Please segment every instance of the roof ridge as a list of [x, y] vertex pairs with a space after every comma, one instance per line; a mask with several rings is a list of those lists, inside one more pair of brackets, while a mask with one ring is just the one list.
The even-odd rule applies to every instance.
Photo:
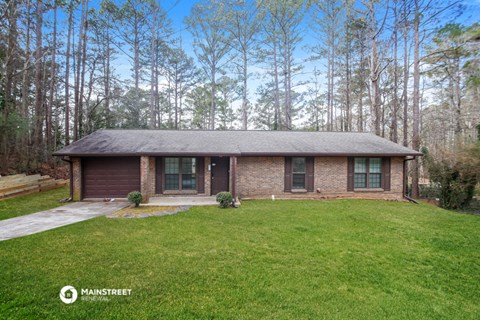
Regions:
[[[275, 133], [331, 133], [348, 134], [346, 133], [355, 134], [370, 134], [378, 136], [372, 132], [358, 131], [320, 131], [298, 130], [253, 130], [249, 129], [245, 130], [244, 129], [224, 130], [218, 130], [196, 129], [162, 129], [158, 128], [154, 129], [130, 128], [102, 128], [93, 132], [106, 131], [139, 131], [158, 132], [162, 131], [165, 132], [169, 131], [170, 132], [213, 132], [217, 133], [232, 132], [238, 132]], [[384, 138], [379, 136], [377, 137]]]

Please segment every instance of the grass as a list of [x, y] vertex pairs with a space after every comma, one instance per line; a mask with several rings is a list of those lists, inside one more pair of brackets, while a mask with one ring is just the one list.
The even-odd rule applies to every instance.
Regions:
[[136, 207], [132, 206], [122, 209], [108, 216], [111, 217], [143, 217], [148, 216], [161, 215], [162, 213], [172, 211], [177, 209], [177, 207], [169, 206], [142, 206]]
[[0, 220], [6, 219], [50, 209], [64, 205], [58, 202], [58, 200], [69, 197], [69, 186], [64, 186], [64, 187], [39, 193], [36, 193], [0, 201]]
[[[478, 297], [480, 290], [480, 217], [449, 212], [426, 204], [416, 205], [407, 203], [353, 200], [330, 201], [244, 201], [240, 209], [221, 209], [214, 207], [196, 207], [176, 215], [138, 219], [109, 219], [102, 217], [27, 237], [0, 242], [0, 318], [8, 319], [303, 319], [478, 319], [480, 312]], [[78, 289], [113, 288], [132, 288], [132, 296], [109, 297], [109, 301], [87, 301], [79, 299], [71, 305], [62, 304], [58, 292], [64, 285], [72, 285]]]

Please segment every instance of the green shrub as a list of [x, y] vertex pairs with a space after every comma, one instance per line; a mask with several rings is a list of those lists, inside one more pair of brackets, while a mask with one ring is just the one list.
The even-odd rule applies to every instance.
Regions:
[[480, 177], [480, 142], [476, 146], [451, 154], [445, 154], [438, 160], [433, 159], [430, 155], [426, 155], [425, 158], [431, 181], [439, 187], [439, 192], [440, 204], [443, 208], [450, 209], [463, 209], [467, 207], [471, 201], [475, 192], [475, 188]]
[[230, 206], [233, 198], [231, 193], [229, 192], [219, 192], [216, 196], [216, 200], [221, 208], [226, 208]]
[[440, 193], [441, 189], [439, 185], [437, 184], [433, 184], [429, 185], [420, 185], [419, 187], [420, 197], [429, 199], [440, 198]]
[[133, 191], [128, 194], [128, 201], [135, 204], [135, 208], [136, 206], [137, 208], [142, 201], [142, 194], [138, 191]]

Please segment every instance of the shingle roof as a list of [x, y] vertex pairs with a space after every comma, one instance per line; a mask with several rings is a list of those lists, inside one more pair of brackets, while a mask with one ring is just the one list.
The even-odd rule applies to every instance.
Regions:
[[421, 153], [394, 143], [388, 140], [369, 133], [347, 132], [317, 132], [295, 131], [208, 131], [186, 130], [99, 130], [54, 153], [57, 156], [85, 156], [182, 155], [186, 156], [231, 155], [242, 156], [265, 155], [273, 156], [277, 155], [330, 156], [381, 156], [417, 156]]

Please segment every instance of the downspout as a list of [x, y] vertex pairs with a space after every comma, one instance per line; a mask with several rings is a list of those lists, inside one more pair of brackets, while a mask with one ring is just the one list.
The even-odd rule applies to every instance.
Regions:
[[236, 182], [237, 161], [237, 157], [236, 156], [232, 156], [230, 159], [231, 169], [231, 186], [232, 190], [231, 191], [233, 200], [232, 201], [233, 206], [235, 207], [237, 205], [235, 205], [237, 201]]
[[73, 197], [73, 162], [68, 157], [62, 157], [62, 160], [69, 163], [70, 169], [69, 167], [70, 184], [69, 182], [70, 188], [70, 197], [68, 201], [72, 201]]
[[408, 183], [407, 180], [406, 163], [407, 161], [411, 161], [415, 159], [415, 156], [411, 158], [405, 158], [403, 161], [403, 177], [404, 175], [403, 184], [403, 198], [405, 198], [407, 200], [416, 204], [418, 204], [418, 202], [414, 199], [408, 196], [407, 193], [407, 187]]

